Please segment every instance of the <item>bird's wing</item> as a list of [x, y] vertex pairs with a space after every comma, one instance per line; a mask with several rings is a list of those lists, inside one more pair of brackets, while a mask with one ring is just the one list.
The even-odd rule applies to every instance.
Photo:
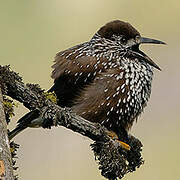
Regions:
[[[76, 103], [72, 108], [77, 114], [92, 122], [97, 122], [105, 124], [110, 124], [106, 126], [108, 127], [112, 125], [119, 127], [118, 126], [118, 122], [120, 122], [122, 126], [123, 124], [123, 116], [127, 117], [127, 116], [129, 112], [128, 111], [126, 113], [125, 111], [128, 107], [126, 107], [130, 102], [130, 96], [129, 83], [126, 79], [124, 70], [122, 70], [118, 68], [113, 68], [115, 69], [110, 69], [100, 74], [95, 78], [93, 83], [86, 87], [81, 93]], [[131, 126], [131, 123], [124, 122], [125, 124], [124, 126], [128, 128], [127, 125]], [[129, 104], [129, 110], [129, 111], [133, 110]]]
[[75, 49], [82, 49], [79, 47], [74, 47], [74, 49], [72, 48], [68, 50], [58, 53], [55, 58], [55, 64], [51, 67], [54, 68], [54, 69], [52, 73], [52, 77], [54, 80], [54, 84], [52, 88], [48, 91], [53, 91], [56, 93], [58, 100], [58, 104], [63, 107], [65, 106], [70, 107], [72, 106], [75, 98], [84, 87], [92, 82], [99, 72], [103, 71], [104, 66], [103, 68], [102, 62], [106, 61], [108, 61], [101, 57], [99, 57], [99, 58], [86, 55]]

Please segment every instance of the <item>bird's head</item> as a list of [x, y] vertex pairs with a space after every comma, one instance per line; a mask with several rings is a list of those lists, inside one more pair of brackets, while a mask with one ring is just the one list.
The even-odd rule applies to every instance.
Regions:
[[118, 20], [117, 20], [110, 22], [105, 25], [98, 30], [100, 31], [97, 32], [101, 37], [114, 42], [115, 44], [120, 46], [122, 49], [126, 49], [129, 56], [137, 57], [139, 59], [143, 60], [150, 65], [160, 70], [159, 66], [152, 61], [146, 54], [139, 50], [139, 45], [143, 43], [163, 44], [166, 44], [163, 42], [158, 40], [142, 37], [141, 36], [139, 32], [131, 25], [129, 23]]

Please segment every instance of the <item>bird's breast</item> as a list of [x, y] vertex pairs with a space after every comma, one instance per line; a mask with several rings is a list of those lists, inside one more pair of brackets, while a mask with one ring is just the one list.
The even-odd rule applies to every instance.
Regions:
[[[129, 129], [134, 121], [143, 110], [147, 103], [151, 93], [151, 86], [153, 74], [153, 70], [152, 69], [149, 65], [143, 64], [136, 59], [130, 60], [131, 59], [126, 59], [124, 58], [121, 62], [119, 66], [119, 70], [120, 70], [118, 74], [116, 74], [116, 79], [119, 83], [119, 86], [115, 88], [112, 92], [112, 96], [113, 98], [116, 94], [117, 95], [116, 100], [116, 106], [114, 101], [114, 105], [115, 107], [112, 108], [116, 111], [116, 114], [118, 114], [118, 121], [116, 121], [117, 125], [119, 124], [123, 125], [126, 129]], [[111, 114], [115, 117], [114, 115], [115, 113], [111, 113], [112, 107], [111, 108], [109, 112], [109, 117]]]

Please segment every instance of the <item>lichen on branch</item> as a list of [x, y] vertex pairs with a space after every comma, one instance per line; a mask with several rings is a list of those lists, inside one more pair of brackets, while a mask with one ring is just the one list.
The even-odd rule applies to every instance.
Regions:
[[118, 178], [122, 178], [126, 173], [134, 171], [143, 164], [143, 160], [141, 156], [142, 147], [142, 143], [136, 138], [130, 135], [128, 139], [128, 143], [131, 147], [130, 151], [122, 149], [120, 145], [116, 141], [109, 137], [108, 132], [106, 128], [99, 124], [90, 122], [86, 120], [72, 112], [70, 108], [62, 108], [57, 105], [55, 98], [53, 94], [49, 94], [42, 90], [39, 85], [29, 84], [25, 85], [22, 81], [22, 78], [18, 74], [11, 70], [9, 66], [0, 66], [0, 85], [3, 90], [3, 94], [9, 96], [14, 99], [24, 104], [24, 106], [30, 110], [34, 110], [38, 111], [40, 116], [43, 120], [42, 128], [51, 128], [51, 126], [63, 126], [73, 131], [81, 134], [88, 137], [94, 141], [94, 142], [91, 146], [95, 156], [98, 161], [100, 170], [102, 175], [110, 180], [114, 180]]

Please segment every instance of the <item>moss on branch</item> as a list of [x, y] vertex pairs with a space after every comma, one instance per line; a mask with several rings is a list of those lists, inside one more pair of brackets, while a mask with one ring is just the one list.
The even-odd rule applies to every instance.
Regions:
[[0, 85], [3, 90], [3, 94], [10, 96], [12, 98], [17, 100], [22, 103], [30, 110], [34, 110], [39, 111], [40, 116], [44, 119], [42, 126], [44, 128], [51, 128], [51, 126], [63, 126], [73, 131], [81, 134], [88, 137], [94, 141], [94, 142], [91, 146], [95, 156], [98, 161], [100, 170], [102, 175], [110, 180], [114, 180], [118, 178], [122, 178], [126, 173], [134, 171], [143, 164], [143, 160], [141, 156], [142, 147], [142, 143], [136, 138], [132, 136], [129, 136], [128, 143], [131, 147], [130, 151], [126, 151], [122, 149], [115, 139], [114, 141], [108, 136], [107, 129], [99, 124], [93, 123], [86, 120], [72, 112], [70, 108], [63, 108], [59, 107], [56, 103], [56, 97], [54, 94], [50, 94], [41, 89], [39, 85], [29, 84], [25, 85], [22, 81], [22, 78], [16, 73], [11, 70], [9, 66], [0, 66]]

